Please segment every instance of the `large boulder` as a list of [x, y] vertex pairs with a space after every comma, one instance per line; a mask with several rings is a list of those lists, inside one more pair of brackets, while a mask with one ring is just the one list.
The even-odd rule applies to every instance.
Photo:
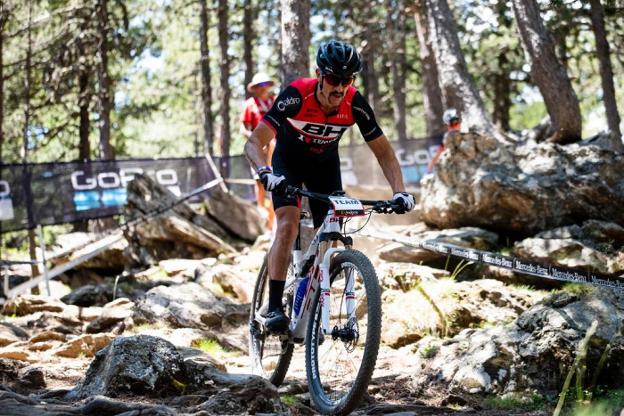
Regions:
[[144, 175], [137, 175], [128, 185], [128, 201], [125, 207], [125, 214], [131, 218], [137, 218], [167, 207], [172, 207], [158, 216], [154, 217], [147, 221], [137, 223], [132, 225], [126, 234], [130, 244], [126, 252], [127, 256], [137, 263], [142, 264], [154, 264], [159, 260], [173, 258], [183, 258], [198, 259], [221, 253], [232, 253], [236, 250], [227, 242], [232, 236], [219, 224], [207, 216], [193, 209], [186, 203], [177, 203], [177, 197], [167, 189]]
[[256, 278], [256, 274], [247, 271], [243, 271], [237, 266], [233, 266], [224, 264], [220, 264], [209, 269], [197, 278], [196, 282], [209, 289], [215, 289], [220, 293], [237, 303], [242, 304], [248, 304], [251, 300], [253, 294], [253, 290]]
[[446, 149], [436, 166], [435, 175], [429, 175], [423, 180], [420, 202], [423, 220], [442, 228], [454, 228], [464, 226], [474, 226], [523, 235], [532, 235], [540, 231], [589, 219], [599, 219], [624, 225], [624, 212], [621, 208], [624, 204], [624, 155], [593, 145], [578, 143], [563, 146], [550, 143], [537, 143], [530, 141], [506, 143], [487, 136], [457, 133], [447, 137]]
[[164, 339], [143, 335], [131, 337], [118, 337], [107, 347], [99, 351], [90, 365], [84, 378], [69, 394], [69, 398], [84, 398], [89, 396], [100, 395], [113, 397], [129, 393], [138, 394], [159, 394], [174, 393], [180, 391], [179, 385], [183, 385], [186, 379], [180, 356], [174, 345]]
[[209, 192], [209, 196], [205, 201], [207, 213], [213, 221], [217, 223], [232, 235], [250, 243], [255, 241], [264, 231], [262, 216], [256, 206], [232, 193], [223, 191], [220, 187], [215, 187]]
[[466, 329], [451, 339], [443, 340], [430, 337], [421, 340], [413, 346], [404, 347], [406, 353], [412, 353], [415, 360], [411, 386], [420, 391], [437, 387], [463, 393], [502, 393], [536, 391], [551, 395], [558, 392], [568, 371], [578, 352], [578, 346], [593, 321], [599, 321], [598, 330], [590, 340], [586, 368], [594, 371], [601, 367], [597, 364], [607, 345], [611, 346], [606, 364], [597, 375], [597, 383], [612, 388], [621, 388], [624, 372], [624, 340], [621, 335], [624, 324], [623, 294], [606, 290], [590, 290], [576, 294], [565, 292], [559, 292], [550, 296], [523, 313], [511, 324], [482, 329]]
[[472, 281], [456, 282], [450, 279], [425, 279], [417, 283], [412, 280], [410, 287], [405, 283], [401, 284], [401, 290], [386, 290], [383, 294], [384, 311], [382, 324], [383, 330], [382, 341], [391, 347], [396, 348], [416, 342], [430, 334], [436, 334], [443, 337], [455, 335], [467, 328], [496, 325], [511, 322], [543, 297], [543, 293], [516, 287], [509, 287], [498, 281], [487, 279]]
[[[144, 334], [130, 337], [119, 337], [96, 355], [83, 380], [66, 397], [70, 399], [77, 399], [95, 396], [117, 397], [131, 394], [165, 398], [173, 396], [168, 405], [181, 408], [183, 413], [195, 413], [203, 410], [212, 414], [232, 414], [264, 412], [282, 412], [282, 408], [276, 388], [269, 381], [256, 376], [240, 374], [230, 375], [215, 367], [211, 358], [200, 354], [182, 354], [170, 341]], [[191, 395], [188, 399], [183, 395]]]
[[614, 223], [591, 220], [582, 224], [562, 227], [540, 233], [534, 237], [523, 240], [514, 245], [513, 253], [517, 256], [544, 263], [610, 274], [618, 274], [624, 272], [624, 228]]

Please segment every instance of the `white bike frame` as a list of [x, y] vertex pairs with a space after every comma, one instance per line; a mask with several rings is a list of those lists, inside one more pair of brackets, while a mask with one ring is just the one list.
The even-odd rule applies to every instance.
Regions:
[[[329, 209], [323, 223], [319, 228], [304, 255], [302, 255], [302, 250], [293, 250], [293, 258], [294, 274], [288, 277], [285, 287], [285, 291], [293, 286], [293, 314], [290, 324], [291, 339], [293, 343], [305, 343], [305, 335], [308, 322], [313, 312], [312, 307], [312, 302], [315, 294], [320, 290], [320, 301], [322, 309], [321, 316], [322, 332], [326, 335], [332, 333], [329, 326], [330, 312], [330, 262], [334, 255], [351, 247], [350, 246], [334, 247], [332, 242], [337, 240], [331, 239], [321, 241], [322, 236], [332, 233], [340, 233], [340, 217], [336, 217], [334, 209]], [[307, 271], [308, 278], [307, 286], [297, 316], [294, 316], [294, 305], [299, 284], [306, 277], [302, 275], [304, 265], [314, 255], [314, 264]], [[353, 292], [354, 281], [349, 275], [347, 281], [347, 299], [346, 306], [349, 319], [355, 311], [355, 298]]]

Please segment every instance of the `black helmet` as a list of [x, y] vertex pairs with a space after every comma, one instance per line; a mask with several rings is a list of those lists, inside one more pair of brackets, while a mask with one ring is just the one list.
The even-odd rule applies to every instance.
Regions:
[[347, 43], [335, 40], [330, 41], [322, 44], [318, 49], [316, 63], [322, 74], [332, 74], [341, 77], [350, 77], [355, 75], [360, 72], [362, 68], [362, 64], [360, 56], [356, 49], [351, 45]]

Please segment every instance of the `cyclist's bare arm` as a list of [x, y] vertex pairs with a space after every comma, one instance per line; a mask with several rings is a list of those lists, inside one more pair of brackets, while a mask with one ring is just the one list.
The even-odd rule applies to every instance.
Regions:
[[275, 137], [275, 132], [263, 122], [261, 121], [253, 131], [245, 144], [245, 153], [254, 170], [267, 165], [267, 150], [270, 145], [271, 140]]
[[382, 134], [377, 138], [367, 142], [368, 146], [374, 154], [378, 161], [386, 178], [392, 189], [393, 193], [400, 192], [404, 192], [405, 190], [402, 174], [398, 160], [394, 151], [389, 141], [386, 136]]

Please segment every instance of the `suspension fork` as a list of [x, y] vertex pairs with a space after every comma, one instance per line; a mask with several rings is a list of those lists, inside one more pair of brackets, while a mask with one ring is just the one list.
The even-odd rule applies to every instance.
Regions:
[[330, 307], [330, 266], [333, 255], [345, 249], [336, 247], [335, 241], [329, 248], [327, 242], [323, 242], [321, 248], [322, 260], [319, 265], [320, 281], [321, 322], [324, 335], [327, 335], [331, 333], [331, 329], [329, 324], [331, 312]]

